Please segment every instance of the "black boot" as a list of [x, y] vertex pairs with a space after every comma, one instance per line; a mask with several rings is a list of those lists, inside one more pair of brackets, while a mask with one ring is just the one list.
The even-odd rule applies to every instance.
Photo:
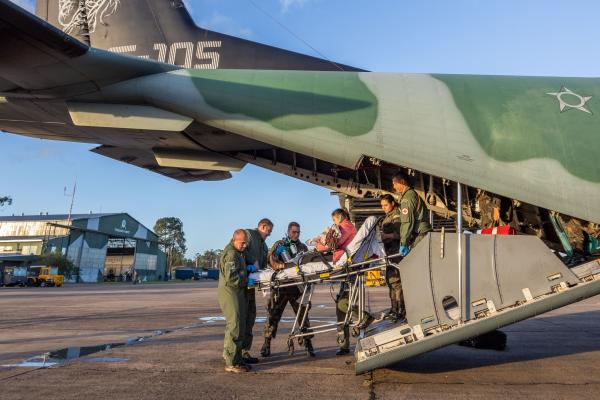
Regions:
[[307, 354], [310, 357], [315, 357], [315, 354], [311, 339], [305, 339], [305, 346]]
[[271, 354], [270, 343], [271, 345], [271, 338], [265, 338], [260, 353], [262, 357], [269, 357]]
[[351, 351], [347, 348], [342, 348], [344, 347], [340, 348], [339, 349], [335, 354], [336, 356], [340, 356], [349, 354], [350, 352]]
[[250, 355], [248, 351], [243, 351], [242, 354], [242, 362], [247, 365], [250, 364], [255, 364], [259, 362], [259, 359]]

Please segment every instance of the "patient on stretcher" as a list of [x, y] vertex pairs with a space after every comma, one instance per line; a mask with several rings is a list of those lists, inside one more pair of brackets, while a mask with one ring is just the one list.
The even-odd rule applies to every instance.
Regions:
[[287, 264], [289, 267], [278, 270], [268, 269], [249, 274], [249, 277], [256, 281], [266, 283], [274, 279], [280, 281], [293, 279], [303, 275], [315, 274], [320, 272], [340, 270], [344, 266], [348, 264], [361, 262], [373, 258], [380, 258], [385, 256], [383, 245], [378, 239], [376, 233], [378, 218], [373, 216], [367, 218], [354, 237], [346, 247], [345, 251], [341, 253], [337, 259], [327, 259], [317, 252], [306, 252], [298, 254], [291, 263]]

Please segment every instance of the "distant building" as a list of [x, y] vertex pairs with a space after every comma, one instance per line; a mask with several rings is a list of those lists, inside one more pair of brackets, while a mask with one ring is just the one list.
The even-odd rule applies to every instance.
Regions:
[[35, 256], [53, 252], [59, 252], [68, 257], [79, 269], [80, 282], [97, 282], [105, 280], [121, 280], [125, 277], [131, 278], [135, 276], [143, 281], [157, 280], [164, 277], [166, 268], [166, 255], [158, 248], [158, 238], [156, 234], [126, 213], [108, 213], [104, 214], [83, 214], [61, 215], [5, 216], [0, 218], [0, 267], [18, 265], [20, 259], [27, 265], [35, 264]]

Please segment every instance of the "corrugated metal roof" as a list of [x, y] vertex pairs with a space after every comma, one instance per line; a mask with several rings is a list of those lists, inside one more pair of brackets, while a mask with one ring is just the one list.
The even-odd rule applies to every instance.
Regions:
[[[68, 214], [53, 214], [51, 215], [38, 215], [4, 216], [0, 216], [0, 223], [5, 222], [35, 222], [46, 221], [50, 223], [54, 221], [62, 222], [68, 219]], [[149, 232], [156, 237], [158, 237], [154, 231], [146, 226], [126, 212], [121, 212], [117, 213], [102, 213], [80, 214], [71, 214], [71, 221], [79, 220], [83, 220], [106, 217], [121, 215], [126, 215], [132, 219]], [[134, 238], [134, 235], [123, 235], [113, 234], [118, 237], [129, 237]], [[23, 236], [18, 237], [11, 237], [11, 239], [17, 238], [22, 239], [27, 238]], [[155, 240], [144, 238], [139, 238], [137, 239], [154, 241]], [[8, 239], [8, 237], [3, 237], [0, 239]], [[71, 229], [81, 229], [79, 228], [73, 227]], [[63, 234], [58, 236], [64, 236]]]
[[[66, 214], [53, 214], [51, 215], [38, 215], [4, 216], [0, 216], [0, 222], [9, 222], [16, 221], [20, 222], [33, 221], [52, 221], [67, 220], [69, 216]], [[95, 214], [75, 214], [71, 215], [71, 220], [78, 220], [96, 218], [109, 216], [122, 214], [124, 213], [97, 213]]]
[[21, 241], [37, 241], [42, 240], [46, 237], [44, 236], [1, 236], [0, 238], [0, 242], [6, 242], [10, 241], [14, 242]]

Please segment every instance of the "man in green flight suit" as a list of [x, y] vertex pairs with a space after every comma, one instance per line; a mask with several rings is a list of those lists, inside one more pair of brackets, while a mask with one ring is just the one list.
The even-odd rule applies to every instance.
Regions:
[[249, 371], [250, 367], [243, 362], [242, 355], [242, 347], [246, 325], [248, 272], [243, 254], [247, 244], [247, 234], [245, 230], [239, 229], [234, 232], [232, 239], [222, 252], [219, 265], [218, 301], [226, 321], [223, 356], [226, 365], [225, 372], [239, 373]]
[[[307, 307], [298, 303], [302, 296], [302, 291], [296, 286], [271, 289], [270, 297], [267, 306], [267, 318], [263, 329], [264, 343], [261, 349], [261, 356], [266, 357], [270, 356], [271, 352], [271, 340], [276, 337], [277, 329], [283, 313], [287, 304], [290, 304], [295, 314], [306, 315], [305, 323], [307, 328], [309, 327], [308, 312], [310, 308], [310, 302]], [[300, 253], [308, 251], [308, 247], [300, 241], [300, 225], [296, 222], [290, 222], [288, 225], [287, 235], [282, 239], [274, 243], [268, 254], [268, 261], [272, 269], [279, 270], [293, 265], [293, 259]], [[312, 336], [307, 336], [303, 338], [307, 354], [310, 358], [315, 356], [314, 349], [312, 345]]]
[[399, 253], [404, 257], [409, 254], [410, 249], [414, 247], [426, 234], [432, 230], [428, 220], [427, 208], [425, 206], [424, 202], [411, 186], [408, 176], [398, 171], [392, 178], [392, 184], [395, 192], [400, 195], [399, 205], [400, 215], [400, 244]]
[[[382, 223], [382, 240], [387, 255], [400, 254], [400, 259], [407, 256], [409, 252], [426, 234], [432, 230], [428, 220], [427, 210], [422, 199], [411, 186], [408, 176], [398, 171], [392, 178], [392, 184], [394, 191], [400, 195], [400, 200], [396, 203], [391, 195], [382, 196], [381, 203], [382, 208], [386, 214]], [[402, 291], [401, 277], [397, 268], [389, 266], [386, 269], [386, 280], [389, 287], [389, 293], [392, 307], [386, 317], [396, 320], [404, 319], [406, 311]], [[400, 260], [390, 260], [395, 263]]]
[[[247, 265], [255, 265], [251, 272], [266, 269], [267, 263], [268, 248], [265, 241], [270, 235], [273, 229], [273, 224], [271, 220], [264, 218], [259, 221], [256, 229], [247, 229], [248, 241], [244, 256]], [[256, 318], [256, 303], [255, 290], [252, 286], [247, 293], [247, 312], [244, 339], [242, 347], [242, 357], [244, 362], [248, 364], [258, 363], [258, 358], [251, 356], [249, 352], [252, 344], [253, 337], [252, 333]]]

